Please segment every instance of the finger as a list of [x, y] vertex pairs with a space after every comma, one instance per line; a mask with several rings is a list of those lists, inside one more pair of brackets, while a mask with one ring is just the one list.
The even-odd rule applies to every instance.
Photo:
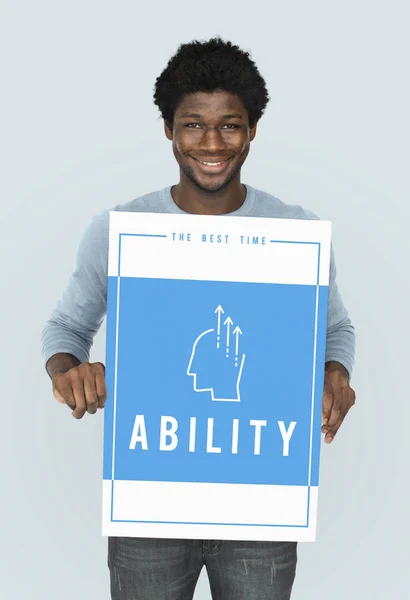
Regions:
[[329, 380], [331, 388], [332, 388], [333, 400], [332, 408], [328, 420], [326, 427], [328, 429], [332, 429], [338, 421], [341, 414], [345, 412], [343, 400], [346, 398], [346, 388], [343, 388], [340, 380], [340, 376], [337, 372], [333, 372], [335, 373], [329, 374]]
[[330, 417], [331, 412], [333, 403], [333, 392], [329, 376], [325, 373], [324, 388], [322, 403], [322, 425], [326, 425]]
[[102, 364], [102, 368], [97, 370], [95, 376], [95, 383], [96, 391], [98, 399], [98, 404], [99, 408], [104, 408], [107, 395], [105, 376], [105, 370]]
[[81, 419], [84, 415], [86, 411], [86, 404], [83, 380], [76, 371], [72, 378], [72, 385], [75, 402], [75, 407], [73, 411], [72, 416], [77, 419]]
[[343, 406], [347, 408], [342, 410], [340, 416], [335, 425], [331, 429], [329, 426], [322, 429], [322, 432], [326, 434], [325, 441], [332, 440], [335, 436], [341, 425], [344, 421], [350, 409], [355, 403], [355, 394], [353, 390], [347, 388], [342, 390], [342, 398]]
[[325, 443], [329, 444], [333, 441], [338, 431], [344, 420], [344, 416], [341, 414], [338, 420], [332, 429], [327, 432], [324, 439]]
[[349, 386], [341, 388], [336, 395], [336, 399], [334, 407], [334, 411], [332, 411], [332, 414], [325, 431], [325, 443], [331, 443], [344, 420], [349, 409], [349, 397], [350, 395]]
[[333, 429], [339, 420], [342, 415], [342, 412], [340, 408], [340, 400], [336, 405], [336, 399], [334, 405], [332, 409], [327, 425], [326, 424], [325, 429], [329, 431]]
[[84, 379], [84, 390], [85, 398], [86, 410], [89, 414], [93, 414], [97, 411], [98, 405], [98, 400], [96, 388], [95, 383], [95, 379], [91, 370]]

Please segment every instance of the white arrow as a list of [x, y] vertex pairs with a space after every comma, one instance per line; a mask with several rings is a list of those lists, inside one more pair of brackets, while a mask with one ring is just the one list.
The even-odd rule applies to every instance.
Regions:
[[220, 344], [220, 330], [221, 314], [225, 313], [221, 305], [218, 305], [214, 312], [217, 313], [218, 318], [217, 333], [217, 348], [219, 348]]
[[228, 357], [229, 353], [230, 335], [230, 326], [233, 325], [233, 322], [229, 316], [228, 316], [224, 323], [227, 327], [227, 331], [226, 348], [226, 354]]
[[236, 335], [236, 339], [235, 366], [239, 365], [238, 364], [239, 343], [239, 335], [243, 335], [241, 334], [243, 333], [239, 326], [236, 326], [233, 332], [234, 335]]

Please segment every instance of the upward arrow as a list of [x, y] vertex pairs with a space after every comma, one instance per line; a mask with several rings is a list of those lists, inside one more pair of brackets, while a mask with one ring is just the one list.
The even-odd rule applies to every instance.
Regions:
[[233, 331], [233, 335], [237, 336], [236, 337], [235, 359], [235, 361], [236, 366], [238, 361], [239, 345], [239, 335], [243, 335], [241, 334], [243, 333], [239, 326], [236, 326], [234, 330]]
[[233, 322], [229, 316], [228, 316], [224, 323], [227, 327], [226, 349], [227, 356], [229, 355], [230, 335], [230, 326], [233, 325]]
[[218, 317], [217, 326], [217, 348], [219, 348], [220, 344], [220, 332], [221, 314], [225, 313], [221, 305], [218, 305], [214, 312], [217, 313], [217, 319]]

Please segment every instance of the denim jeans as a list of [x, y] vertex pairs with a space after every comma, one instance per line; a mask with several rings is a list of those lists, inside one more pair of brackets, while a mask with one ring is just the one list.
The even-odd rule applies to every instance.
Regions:
[[295, 576], [297, 557], [297, 544], [293, 542], [249, 542], [201, 540], [158, 539], [111, 537], [108, 540], [108, 566], [110, 570], [111, 592], [111, 600], [191, 600], [202, 568], [206, 568], [213, 600], [289, 600]]

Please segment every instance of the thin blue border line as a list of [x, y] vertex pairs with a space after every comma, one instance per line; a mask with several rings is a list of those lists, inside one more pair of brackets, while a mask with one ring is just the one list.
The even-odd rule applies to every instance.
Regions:
[[165, 234], [144, 234], [126, 233], [121, 233], [119, 234], [120, 238], [124, 236], [135, 237], [139, 237], [158, 238], [167, 238], [167, 235]]
[[289, 240], [270, 240], [270, 243], [276, 243], [291, 244], [295, 244], [304, 245], [302, 244], [309, 245], [319, 245], [320, 247], [320, 242], [304, 241], [299, 241], [297, 242]]
[[315, 245], [318, 249], [318, 258], [316, 288], [316, 298], [315, 321], [315, 346], [312, 379], [312, 395], [311, 418], [310, 445], [309, 450], [309, 458], [308, 487], [306, 525], [302, 527], [309, 527], [310, 506], [311, 494], [311, 483], [312, 457], [312, 446], [313, 424], [313, 420], [315, 401], [315, 385], [316, 363], [316, 352], [318, 309], [318, 305], [320, 274], [321, 244], [320, 242], [306, 241], [301, 241], [297, 242], [289, 240], [270, 240], [270, 243], [296, 244], [305, 245]]
[[117, 302], [116, 321], [115, 344], [115, 359], [114, 366], [115, 364], [114, 377], [114, 395], [113, 418], [112, 454], [111, 490], [111, 508], [110, 512], [111, 516], [111, 522], [113, 519], [113, 509], [114, 483], [115, 455], [115, 450], [116, 446], [115, 442], [116, 438], [116, 412], [117, 390], [117, 374], [118, 368], [117, 364], [119, 329], [119, 314], [120, 292], [121, 245], [122, 239], [122, 235], [120, 232], [118, 243], [118, 253], [117, 276]]
[[243, 523], [234, 523], [212, 522], [199, 522], [191, 521], [193, 522], [177, 521], [155, 521], [133, 520], [133, 521], [118, 519], [112, 519], [111, 522], [118, 523], [139, 523], [160, 524], [183, 525], [195, 525], [228, 526], [255, 527], [265, 527], [278, 528], [282, 527], [289, 528], [298, 528], [300, 529], [308, 527], [308, 524], [304, 525], [287, 525], [275, 524]]
[[[309, 528], [310, 494], [310, 483], [308, 487], [307, 516], [306, 521], [306, 525], [286, 525], [264, 524], [260, 525], [256, 524], [226, 523], [192, 522], [149, 521], [113, 520], [113, 513], [114, 477], [114, 461], [115, 447], [113, 442], [112, 453], [111, 510], [111, 522], [138, 523], [161, 524], [213, 525], [228, 526], [282, 527], [303, 528]], [[120, 270], [121, 240], [122, 236], [159, 238], [167, 238], [166, 234], [143, 234], [119, 233], [118, 264], [118, 271], [117, 278], [118, 282], [117, 291], [119, 290], [120, 278]], [[270, 243], [302, 244], [311, 245], [318, 245], [318, 250], [317, 289], [317, 295], [318, 293], [320, 266], [320, 255], [321, 243], [305, 241], [301, 242], [286, 240], [270, 240]], [[117, 323], [118, 325], [119, 305], [119, 298], [117, 293]], [[116, 402], [114, 400], [114, 417], [113, 422], [115, 423]], [[318, 310], [318, 306], [317, 304], [315, 319], [317, 326]], [[313, 414], [314, 406], [314, 393], [311, 413]], [[116, 349], [115, 364], [117, 363], [117, 347]], [[313, 429], [312, 425], [310, 438], [312, 439]], [[316, 355], [315, 357], [314, 366], [316, 362]]]
[[110, 512], [111, 516], [111, 522], [113, 522], [113, 507], [114, 485], [115, 455], [116, 423], [116, 411], [117, 389], [117, 363], [118, 347], [119, 325], [119, 314], [120, 292], [121, 268], [121, 260], [122, 238], [127, 236], [130, 237], [166, 238], [168, 236], [164, 234], [146, 234], [124, 233], [119, 233], [118, 246], [117, 282], [117, 300], [116, 323], [116, 336], [115, 359], [114, 390], [113, 422], [112, 454], [111, 488], [111, 508]]

